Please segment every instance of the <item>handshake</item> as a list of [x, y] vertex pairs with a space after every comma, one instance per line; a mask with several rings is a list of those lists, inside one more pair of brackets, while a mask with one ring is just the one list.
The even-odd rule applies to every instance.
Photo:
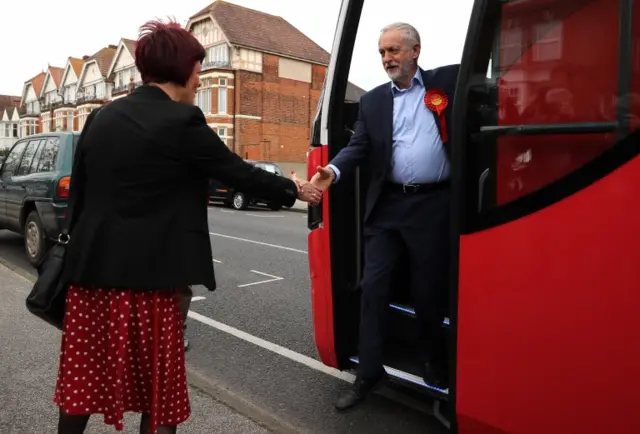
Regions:
[[317, 173], [312, 177], [310, 181], [302, 180], [292, 171], [291, 178], [297, 186], [298, 190], [298, 199], [308, 203], [313, 206], [318, 205], [324, 192], [331, 184], [335, 178], [335, 174], [331, 168], [318, 166], [317, 169]]

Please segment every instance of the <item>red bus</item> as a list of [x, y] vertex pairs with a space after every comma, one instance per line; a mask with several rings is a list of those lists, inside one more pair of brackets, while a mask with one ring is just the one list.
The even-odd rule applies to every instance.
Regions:
[[[449, 403], [450, 431], [465, 434], [592, 434], [640, 433], [636, 412], [640, 405], [640, 300], [640, 94], [640, 4], [631, 0], [475, 0], [470, 17], [453, 108], [451, 293], [448, 318], [442, 319], [450, 334], [450, 389], [441, 391], [422, 382], [415, 357], [414, 315], [402, 264], [398, 269], [397, 285], [389, 309], [390, 334], [387, 340], [385, 366], [391, 377]], [[344, 371], [356, 365], [360, 287], [363, 259], [362, 217], [368, 177], [364, 165], [351, 178], [344, 178], [325, 193], [321, 206], [309, 208], [309, 250], [315, 339], [321, 362]], [[343, 0], [325, 87], [314, 124], [308, 163], [310, 177], [346, 146], [359, 109], [356, 103], [343, 102], [364, 0]], [[414, 13], [406, 21], [431, 19]]]

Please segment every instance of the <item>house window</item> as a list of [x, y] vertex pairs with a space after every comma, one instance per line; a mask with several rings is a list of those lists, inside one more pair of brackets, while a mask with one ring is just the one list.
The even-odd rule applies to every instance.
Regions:
[[215, 66], [224, 66], [228, 65], [229, 61], [229, 47], [226, 43], [207, 48], [206, 55], [203, 63], [206, 65]]
[[40, 109], [39, 102], [37, 101], [32, 101], [27, 103], [27, 114], [38, 114]]
[[228, 92], [227, 83], [226, 79], [219, 78], [218, 99], [218, 113], [227, 113], [227, 96]]
[[58, 131], [63, 131], [64, 129], [63, 125], [64, 121], [65, 112], [61, 111], [59, 111], [55, 113], [55, 130]]
[[43, 113], [42, 116], [42, 129], [44, 133], [46, 133], [50, 132], [50, 113]]
[[87, 119], [92, 110], [92, 108], [88, 107], [84, 107], [80, 109], [79, 108], [78, 117], [78, 130], [81, 132]]
[[217, 133], [220, 138], [225, 144], [228, 148], [229, 145], [228, 141], [229, 143], [228, 129], [226, 128], [219, 128], [221, 127], [217, 128]]
[[32, 135], [37, 133], [37, 121], [35, 120], [30, 120], [28, 121], [29, 129], [29, 135]]
[[132, 78], [134, 78], [134, 83], [136, 80], [136, 68], [137, 67], [134, 66], [121, 70], [116, 73], [116, 84], [115, 82], [117, 88], [122, 88], [128, 86]]
[[64, 88], [64, 99], [65, 103], [71, 103], [75, 102], [76, 97], [75, 86], [73, 85], [69, 85]]
[[73, 127], [74, 119], [73, 110], [69, 110], [71, 111], [68, 111], [66, 117], [67, 115], [66, 126], [66, 131], [70, 131], [69, 132], [73, 131]]
[[11, 125], [12, 124], [8, 123], [6, 125], [5, 123], [4, 133], [4, 137], [11, 137]]
[[211, 90], [212, 84], [211, 79], [206, 79], [201, 82], [200, 88], [196, 95], [196, 99], [195, 104], [206, 114], [212, 112], [211, 101]]
[[19, 127], [17, 123], [14, 123], [13, 126], [13, 137], [16, 138], [18, 137], [19, 129]]
[[547, 61], [560, 59], [562, 56], [562, 22], [558, 21], [550, 21], [535, 26], [535, 40], [537, 41], [533, 47], [533, 56], [535, 61]]

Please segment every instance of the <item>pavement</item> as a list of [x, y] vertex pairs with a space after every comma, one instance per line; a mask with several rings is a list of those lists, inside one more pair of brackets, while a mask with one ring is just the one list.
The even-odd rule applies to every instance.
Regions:
[[[0, 307], [0, 385], [0, 432], [4, 434], [15, 434], [52, 433], [56, 432], [57, 408], [52, 401], [57, 371], [60, 342], [60, 332], [29, 313], [24, 306], [25, 299], [32, 286], [32, 282], [0, 264], [0, 285], [2, 296]], [[192, 416], [178, 431], [195, 434], [229, 433], [246, 434], [260, 434], [270, 432], [257, 423], [233, 410], [192, 385], [189, 390], [192, 408]], [[104, 424], [100, 416], [93, 416], [87, 434], [114, 433], [114, 429]], [[125, 423], [125, 432], [137, 432], [138, 415], [128, 414]]]
[[[274, 432], [328, 434], [366, 433], [441, 434], [448, 432], [428, 412], [432, 409], [428, 403], [408, 398], [396, 390], [386, 389], [368, 399], [366, 404], [347, 413], [337, 413], [332, 407], [337, 394], [353, 380], [353, 373], [334, 370], [319, 362], [313, 336], [307, 245], [306, 214], [257, 208], [240, 211], [214, 206], [209, 209], [210, 232], [214, 266], [219, 287], [214, 293], [195, 286], [186, 332], [192, 346], [187, 354], [187, 368], [190, 385], [201, 393], [201, 403], [194, 403], [193, 430], [185, 428], [186, 433], [240, 432], [249, 434], [261, 429], [254, 421]], [[30, 317], [24, 308], [24, 293], [0, 280], [0, 292], [13, 295], [4, 296], [0, 316], [0, 342], [11, 347], [0, 356], [0, 371], [11, 371], [12, 367], [35, 366], [51, 358], [51, 365], [42, 372], [51, 377], [37, 379], [34, 390], [47, 389], [18, 399], [27, 403], [13, 406], [13, 397], [0, 394], [1, 406], [28, 407], [33, 399], [40, 398], [42, 409], [27, 412], [29, 418], [51, 418], [55, 408], [50, 403], [59, 341], [56, 334]], [[26, 260], [22, 236], [0, 230], [0, 261], [33, 280], [36, 273]], [[234, 417], [238, 413], [245, 415], [232, 420], [225, 431], [216, 431], [214, 421], [208, 431], [198, 431], [200, 423]], [[31, 355], [31, 351], [50, 351], [49, 356]], [[11, 432], [3, 430], [4, 414], [0, 414], [0, 433]], [[18, 393], [31, 388], [31, 384], [11, 392]], [[22, 361], [21, 356], [33, 359], [30, 363]], [[11, 384], [0, 378], [0, 384]], [[18, 335], [10, 338], [17, 328]], [[3, 302], [11, 299], [9, 307]]]

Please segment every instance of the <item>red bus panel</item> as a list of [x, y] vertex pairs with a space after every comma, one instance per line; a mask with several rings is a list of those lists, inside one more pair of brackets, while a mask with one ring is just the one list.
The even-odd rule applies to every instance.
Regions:
[[[640, 204], [637, 199], [640, 186], [640, 157], [636, 156], [603, 177], [537, 211], [460, 237], [457, 326], [456, 407], [459, 434], [630, 434], [640, 432], [640, 421], [636, 416], [640, 398], [636, 392], [640, 385], [640, 324], [636, 323], [640, 307]], [[619, 38], [622, 32], [621, 0], [530, 0], [503, 4], [498, 50], [494, 55], [493, 77], [497, 79], [497, 127], [528, 125], [540, 127], [536, 134], [495, 137], [495, 204], [491, 212], [498, 216], [502, 209], [518, 207], [533, 197], [545, 201], [544, 195], [559, 191], [570, 175], [586, 174], [621, 148], [622, 141], [639, 125], [640, 106], [633, 90], [640, 88], [640, 7], [633, 10], [634, 33], [631, 63]], [[620, 126], [613, 132], [548, 134], [541, 132], [548, 126], [601, 124], [609, 122]], [[630, 126], [621, 121], [621, 106], [627, 111]], [[625, 83], [625, 73], [632, 76], [630, 90]]]
[[[323, 224], [310, 232], [308, 236], [308, 252], [311, 282], [312, 306], [315, 340], [320, 360], [326, 365], [337, 368], [338, 364], [335, 350], [334, 329], [333, 298], [331, 280], [331, 260], [329, 232], [330, 228], [328, 196], [326, 191], [323, 195], [322, 208]], [[314, 175], [318, 166], [323, 166], [328, 163], [327, 146], [312, 148], [308, 156], [308, 180]]]
[[[615, 434], [639, 432], [640, 384], [640, 325], [637, 320], [640, 309], [640, 203], [637, 199], [640, 182], [640, 158], [636, 158], [609, 176], [566, 199], [527, 217], [471, 235], [461, 237], [458, 315], [457, 404], [459, 430], [461, 434], [493, 433], [544, 434]], [[496, 430], [476, 430], [483, 425], [492, 425]]]

